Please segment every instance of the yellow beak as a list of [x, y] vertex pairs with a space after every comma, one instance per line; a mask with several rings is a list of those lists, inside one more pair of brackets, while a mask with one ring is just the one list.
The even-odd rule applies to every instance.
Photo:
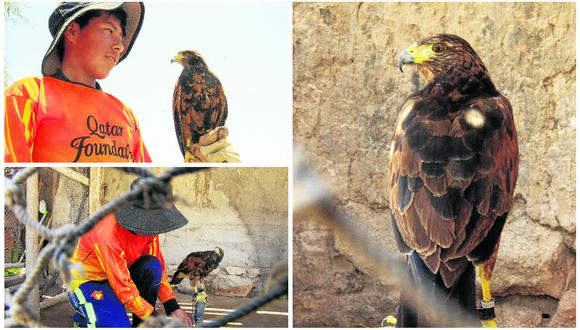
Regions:
[[419, 64], [427, 61], [431, 61], [436, 54], [432, 49], [432, 45], [422, 45], [418, 46], [415, 44], [413, 44], [399, 54], [397, 62], [398, 67], [402, 73], [403, 72], [402, 67], [406, 64]]

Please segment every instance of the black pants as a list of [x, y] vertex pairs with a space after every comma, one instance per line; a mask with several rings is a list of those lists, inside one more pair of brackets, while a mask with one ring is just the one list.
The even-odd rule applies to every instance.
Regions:
[[[139, 258], [129, 269], [131, 278], [139, 291], [141, 297], [142, 297], [155, 308], [157, 297], [161, 282], [162, 270], [160, 261], [155, 257], [149, 255]], [[132, 327], [136, 327], [143, 321], [134, 314], [133, 313], [132, 323]], [[155, 309], [153, 314], [156, 314]]]

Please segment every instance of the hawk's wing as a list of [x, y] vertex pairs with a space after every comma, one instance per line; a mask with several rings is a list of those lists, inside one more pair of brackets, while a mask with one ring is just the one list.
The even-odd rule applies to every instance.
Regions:
[[200, 137], [216, 127], [224, 125], [227, 118], [227, 102], [223, 88], [220, 81], [214, 74], [209, 71], [197, 73], [184, 69], [181, 74], [178, 80], [174, 91], [173, 106], [175, 126], [177, 136], [182, 153], [185, 154], [189, 140], [190, 145], [197, 143]]
[[183, 135], [183, 123], [186, 119], [182, 119], [183, 113], [181, 109], [182, 105], [181, 106], [182, 93], [181, 86], [178, 80], [174, 89], [173, 102], [173, 108], [174, 122], [177, 139], [182, 153], [185, 157], [185, 147], [186, 149], [185, 139]]
[[180, 271], [190, 276], [199, 276], [203, 270], [205, 266], [205, 261], [202, 255], [198, 252], [193, 252], [186, 257], [181, 263], [178, 267], [178, 271]]
[[[396, 225], [395, 230], [401, 243], [418, 252], [433, 274], [440, 273], [447, 287], [451, 287], [465, 266], [466, 258], [484, 260], [490, 256], [475, 250], [480, 246], [495, 246], [499, 238], [499, 234], [512, 200], [518, 168], [518, 150], [516, 133], [510, 103], [504, 96], [472, 99], [468, 104], [460, 105], [456, 111], [448, 111], [442, 104], [431, 99], [414, 96], [407, 100], [399, 115], [391, 148], [389, 185], [392, 214]], [[500, 229], [492, 231], [493, 235], [487, 235], [496, 221]]]
[[216, 82], [216, 90], [215, 94], [217, 98], [218, 102], [218, 106], [214, 107], [213, 110], [216, 114], [215, 115], [215, 127], [224, 126], [227, 118], [228, 112], [228, 106], [227, 101], [223, 87], [220, 81], [214, 75]]
[[221, 262], [223, 256], [219, 256], [218, 254], [213, 251], [208, 251], [208, 254], [206, 260], [206, 266], [205, 275], [209, 274], [210, 273], [218, 267], [220, 262]]

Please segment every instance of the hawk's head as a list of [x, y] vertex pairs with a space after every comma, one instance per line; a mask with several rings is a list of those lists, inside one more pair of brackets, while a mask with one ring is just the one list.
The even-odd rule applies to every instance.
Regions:
[[200, 53], [194, 50], [181, 50], [171, 61], [171, 63], [176, 62], [180, 64], [185, 68], [191, 68], [195, 69], [206, 70], [207, 66], [205, 62]]
[[214, 251], [218, 256], [223, 257], [224, 253], [223, 249], [220, 248], [220, 247], [216, 247], [215, 246]]
[[457, 81], [458, 78], [463, 79], [468, 79], [472, 78], [478, 81], [482, 81], [488, 74], [487, 70], [484, 64], [468, 42], [458, 36], [449, 34], [441, 34], [426, 38], [410, 46], [399, 54], [397, 63], [401, 72], [403, 65], [408, 64], [416, 65], [419, 71], [427, 82], [435, 80], [446, 80]]

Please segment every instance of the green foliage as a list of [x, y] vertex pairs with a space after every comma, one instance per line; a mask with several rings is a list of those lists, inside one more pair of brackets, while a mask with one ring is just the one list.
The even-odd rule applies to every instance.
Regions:
[[[19, 261], [22, 252], [15, 248], [12, 248], [5, 251], [5, 262], [11, 263], [15, 263]], [[23, 272], [24, 268], [5, 268], [4, 275], [5, 277], [18, 275]]]
[[23, 272], [24, 268], [7, 268], [9, 269], [5, 269], [4, 274], [5, 277], [14, 276], [21, 274]]

